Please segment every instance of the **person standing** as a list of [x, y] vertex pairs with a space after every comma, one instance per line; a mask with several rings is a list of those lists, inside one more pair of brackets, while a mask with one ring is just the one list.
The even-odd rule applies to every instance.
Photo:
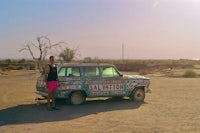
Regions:
[[59, 109], [57, 107], [56, 109], [55, 102], [56, 91], [58, 88], [58, 81], [57, 68], [55, 64], [55, 61], [54, 56], [50, 56], [49, 58], [50, 62], [50, 64], [45, 67], [45, 71], [47, 87], [48, 92], [47, 101], [47, 110], [51, 111]]

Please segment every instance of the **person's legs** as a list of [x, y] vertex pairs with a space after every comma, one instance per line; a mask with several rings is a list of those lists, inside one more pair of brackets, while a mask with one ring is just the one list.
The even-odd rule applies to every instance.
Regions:
[[48, 106], [51, 106], [51, 99], [53, 101], [54, 94], [55, 86], [53, 81], [49, 81], [47, 84], [48, 92], [47, 100]]
[[50, 96], [51, 94], [50, 93], [52, 92], [48, 91], [47, 102], [47, 106], [50, 107], [51, 106], [50, 101]]
[[52, 106], [52, 109], [54, 110], [58, 110], [60, 109], [56, 107], [56, 103], [55, 98], [56, 94], [56, 90], [53, 91]]
[[48, 91], [47, 102], [47, 110], [52, 111], [51, 103], [52, 95], [52, 91]]
[[53, 90], [52, 93], [52, 107], [55, 107], [55, 102], [56, 90]]
[[51, 106], [52, 92], [52, 84], [53, 83], [49, 82], [47, 84], [48, 91], [47, 102], [47, 110], [51, 111], [52, 110]]
[[[56, 91], [58, 87], [58, 83], [55, 81], [50, 81], [52, 82], [48, 82], [48, 99], [47, 97], [48, 108], [54, 109], [56, 109], [54, 110], [59, 109], [55, 107], [55, 103]], [[51, 105], [50, 100], [52, 100], [52, 104]]]
[[55, 102], [56, 98], [56, 91], [58, 88], [58, 82], [57, 81], [53, 83], [55, 83], [54, 86], [55, 84], [54, 88], [55, 87], [53, 91], [52, 92], [52, 109], [57, 110], [58, 110], [60, 109], [56, 107], [56, 100]]

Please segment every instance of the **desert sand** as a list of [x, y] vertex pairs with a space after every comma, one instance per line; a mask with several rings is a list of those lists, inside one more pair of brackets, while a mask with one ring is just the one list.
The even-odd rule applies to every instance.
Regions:
[[146, 75], [151, 78], [151, 87], [154, 93], [147, 94], [144, 103], [131, 102], [128, 98], [120, 99], [105, 98], [93, 99], [88, 99], [85, 104], [77, 106], [66, 104], [64, 100], [57, 100], [57, 106], [61, 109], [54, 111], [46, 111], [46, 101], [35, 102], [35, 98], [39, 96], [34, 93], [36, 80], [40, 72], [34, 71], [19, 70], [21, 71], [11, 71], [4, 75], [0, 75], [0, 133], [62, 133], [60, 132], [67, 133], [200, 133], [200, 78], [172, 78], [160, 76]]

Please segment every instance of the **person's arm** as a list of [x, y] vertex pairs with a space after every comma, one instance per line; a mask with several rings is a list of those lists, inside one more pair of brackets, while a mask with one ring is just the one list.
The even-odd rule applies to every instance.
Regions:
[[45, 80], [47, 83], [47, 78], [50, 71], [50, 69], [48, 65], [46, 65], [45, 70]]
[[57, 68], [57, 64], [56, 66], [56, 71], [57, 81], [59, 81]]

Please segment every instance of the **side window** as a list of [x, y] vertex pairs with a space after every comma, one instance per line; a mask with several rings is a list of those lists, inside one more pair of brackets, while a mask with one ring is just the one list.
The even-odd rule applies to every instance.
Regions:
[[80, 71], [79, 67], [72, 67], [70, 72], [72, 73], [68, 73], [70, 74], [67, 76], [74, 77], [80, 77]]
[[61, 77], [65, 77], [66, 73], [66, 68], [62, 67], [58, 73], [58, 76]]
[[80, 71], [79, 67], [65, 67], [61, 68], [58, 74], [58, 76], [63, 77], [80, 77]]
[[97, 67], [83, 67], [83, 73], [84, 77], [98, 77], [100, 75], [99, 70], [99, 68]]
[[112, 66], [113, 72], [113, 76], [116, 77], [120, 76], [119, 72], [114, 68]]
[[119, 77], [120, 76], [116, 69], [112, 67], [103, 67], [102, 72], [102, 77]]

